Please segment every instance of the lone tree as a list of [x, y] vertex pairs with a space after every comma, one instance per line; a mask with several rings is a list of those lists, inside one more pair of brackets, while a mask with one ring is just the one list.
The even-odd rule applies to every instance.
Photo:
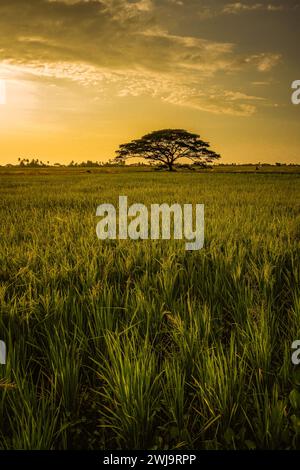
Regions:
[[190, 133], [181, 129], [162, 129], [164, 130], [155, 131], [129, 143], [120, 145], [119, 149], [116, 152], [117, 155], [115, 159], [118, 162], [122, 162], [130, 158], [140, 157], [153, 163], [159, 162], [170, 171], [174, 171], [174, 166], [179, 159], [189, 159], [194, 163], [203, 166], [221, 157], [210, 149], [209, 143], [202, 141], [199, 135]]

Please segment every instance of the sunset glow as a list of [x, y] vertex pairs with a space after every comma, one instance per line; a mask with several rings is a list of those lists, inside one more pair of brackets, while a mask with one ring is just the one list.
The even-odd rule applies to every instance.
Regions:
[[119, 144], [156, 129], [168, 127], [183, 128], [196, 132], [214, 144], [215, 150], [222, 154], [223, 162], [299, 162], [300, 128], [300, 107], [291, 103], [291, 83], [300, 77], [298, 54], [296, 46], [300, 16], [299, 2], [291, 0], [267, 3], [245, 2], [178, 0], [87, 0], [83, 1], [69, 0], [2, 0], [0, 6], [0, 79], [6, 82], [6, 103], [0, 106], [1, 141], [0, 146], [0, 164], [15, 163], [18, 157], [36, 156], [46, 161], [67, 163], [71, 160], [106, 160], [112, 157]]

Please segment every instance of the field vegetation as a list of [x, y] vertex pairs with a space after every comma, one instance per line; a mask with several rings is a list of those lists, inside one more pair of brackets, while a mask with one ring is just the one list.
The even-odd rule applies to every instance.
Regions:
[[[249, 168], [222, 172], [219, 167], [211, 171], [166, 173], [140, 169], [110, 168], [93, 170], [62, 168], [52, 169], [0, 168], [0, 337], [7, 345], [7, 364], [0, 366], [0, 449], [7, 449], [300, 449], [300, 366], [291, 364], [292, 342], [300, 337], [299, 253], [300, 231], [300, 182], [297, 167]], [[130, 203], [205, 203], [205, 246], [201, 251], [186, 252], [182, 241], [99, 241], [96, 236], [96, 206], [106, 202], [117, 204], [119, 195], [127, 195]]]

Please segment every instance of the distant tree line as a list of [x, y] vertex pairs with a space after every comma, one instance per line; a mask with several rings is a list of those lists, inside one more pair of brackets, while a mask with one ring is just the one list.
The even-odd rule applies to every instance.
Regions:
[[[100, 161], [95, 161], [89, 160], [80, 162], [76, 162], [73, 160], [68, 164], [55, 163], [51, 165], [49, 161], [45, 162], [37, 158], [23, 158], [19, 157], [17, 165], [10, 164], [4, 165], [7, 167], [12, 167], [16, 166], [21, 167], [36, 168], [59, 167], [75, 167], [73, 168], [81, 167], [86, 168], [109, 167], [118, 167], [122, 166], [139, 167], [151, 167], [155, 170], [163, 170], [167, 168], [165, 164], [161, 162], [138, 162], [130, 163], [123, 161], [119, 161], [115, 159], [110, 159], [104, 162]], [[298, 166], [298, 164], [292, 163], [285, 163], [277, 162], [274, 164], [257, 162], [259, 163], [222, 163], [216, 162], [214, 166], [222, 167], [235, 166], [254, 166], [258, 169], [265, 167], [275, 166], [279, 167], [290, 166]], [[177, 163], [174, 167], [180, 169], [186, 169], [191, 170], [208, 168], [207, 169], [213, 168], [213, 166], [207, 162], [201, 161], [190, 163]]]
[[[74, 162], [73, 160], [68, 164], [64, 164], [58, 163], [50, 164], [49, 160], [46, 163], [41, 160], [37, 158], [23, 158], [19, 157], [18, 160], [18, 166], [22, 167], [39, 168], [52, 167], [50, 166], [61, 167], [87, 167], [91, 168], [92, 167], [118, 166], [122, 166], [126, 163], [122, 162], [116, 162], [113, 158], [105, 162], [88, 160], [80, 162]], [[7, 166], [15, 166], [10, 164]]]
[[67, 165], [65, 166], [72, 167], [87, 167], [91, 168], [92, 167], [118, 166], [122, 166], [125, 164], [122, 162], [115, 162], [114, 159], [109, 159], [109, 160], [105, 162], [97, 161], [93, 161], [89, 160], [78, 163], [79, 162], [74, 162], [73, 160]]
[[20, 157], [18, 158], [19, 166], [24, 167], [35, 167], [33, 168], [42, 167], [46, 167], [50, 165], [49, 161], [46, 162], [48, 163], [45, 163], [37, 158], [33, 158], [29, 159], [30, 158], [22, 158]]

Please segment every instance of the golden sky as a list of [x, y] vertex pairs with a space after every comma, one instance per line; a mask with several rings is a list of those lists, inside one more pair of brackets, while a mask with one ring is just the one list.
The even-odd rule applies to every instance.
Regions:
[[212, 149], [221, 154], [223, 162], [289, 162], [300, 163], [300, 107], [291, 103], [291, 83], [300, 77], [300, 0], [282, 0], [233, 2], [222, 0], [0, 0], [0, 79], [6, 83], [6, 104], [0, 104], [0, 164], [16, 163], [18, 157], [39, 158], [44, 161], [68, 163], [72, 160], [106, 160], [113, 157], [118, 145], [160, 128], [182, 128], [199, 134], [211, 143]]

